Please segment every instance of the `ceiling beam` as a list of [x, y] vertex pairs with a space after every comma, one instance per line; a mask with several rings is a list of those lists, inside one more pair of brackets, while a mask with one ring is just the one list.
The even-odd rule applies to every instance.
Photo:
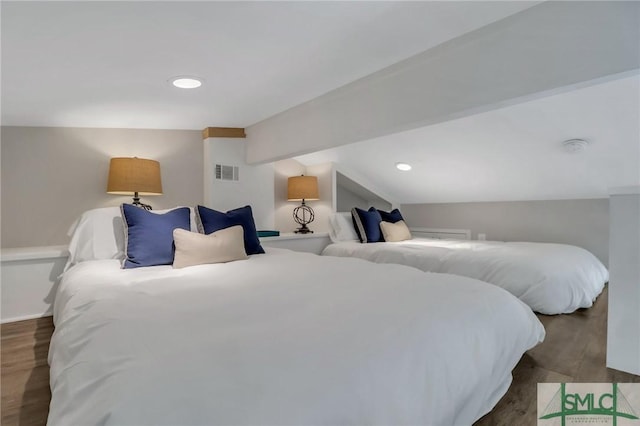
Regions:
[[215, 127], [208, 127], [202, 130], [202, 136], [203, 140], [210, 138], [244, 138], [246, 137], [244, 128]]
[[576, 1], [572, 2], [546, 2], [464, 35], [253, 125], [247, 128], [247, 162], [252, 163], [269, 162], [408, 130], [486, 111], [591, 84], [639, 70], [640, 66], [640, 2]]

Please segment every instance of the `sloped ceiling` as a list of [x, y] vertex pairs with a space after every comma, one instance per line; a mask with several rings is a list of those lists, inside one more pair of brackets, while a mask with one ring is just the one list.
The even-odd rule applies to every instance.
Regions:
[[[380, 190], [395, 197], [393, 201], [401, 203], [568, 199], [607, 197], [611, 187], [640, 185], [640, 78], [637, 74], [616, 79], [581, 89], [418, 129], [301, 156], [296, 159], [306, 165], [331, 161], [366, 178]], [[583, 138], [590, 144], [583, 152], [569, 153], [562, 148], [562, 142], [574, 138]], [[412, 171], [402, 172], [396, 169], [395, 162], [407, 162], [413, 166]]]
[[[44, 2], [2, 1], [1, 27], [2, 43], [2, 125], [35, 126], [200, 129], [210, 126], [245, 127], [453, 38], [528, 8], [540, 2], [396, 2], [392, 1], [338, 2], [313, 1], [309, 2], [178, 2], [147, 1], [137, 2]], [[178, 75], [193, 75], [205, 79], [204, 85], [198, 90], [181, 91], [169, 85], [166, 80]]]

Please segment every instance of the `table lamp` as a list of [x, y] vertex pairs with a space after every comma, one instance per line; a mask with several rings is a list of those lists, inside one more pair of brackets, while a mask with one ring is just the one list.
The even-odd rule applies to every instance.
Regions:
[[133, 205], [148, 210], [152, 210], [151, 206], [140, 202], [140, 195], [162, 195], [162, 186], [159, 161], [134, 157], [132, 158], [124, 158], [120, 157], [110, 159], [110, 165], [107, 189], [107, 193], [118, 195], [133, 195]]
[[310, 233], [314, 233], [306, 226], [314, 220], [314, 214], [313, 209], [304, 203], [308, 200], [319, 200], [317, 177], [313, 176], [306, 176], [302, 175], [288, 178], [288, 201], [301, 201], [301, 205], [297, 207], [293, 210], [293, 217], [295, 222], [302, 226], [294, 232], [303, 234]]

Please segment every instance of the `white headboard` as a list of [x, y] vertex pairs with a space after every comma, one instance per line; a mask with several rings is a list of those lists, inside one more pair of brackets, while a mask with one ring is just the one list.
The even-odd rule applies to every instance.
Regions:
[[432, 228], [414, 228], [413, 226], [410, 230], [413, 236], [418, 237], [430, 238], [439, 239], [450, 239], [471, 240], [471, 231], [463, 229], [454, 229]]

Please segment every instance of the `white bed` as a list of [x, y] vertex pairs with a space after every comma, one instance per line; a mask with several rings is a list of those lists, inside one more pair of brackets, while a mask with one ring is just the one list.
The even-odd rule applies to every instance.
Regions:
[[378, 265], [356, 259], [333, 258], [268, 248], [267, 253], [236, 262], [172, 269], [170, 265], [121, 270], [119, 259], [80, 261], [65, 273], [56, 295], [54, 314], [55, 328], [49, 355], [52, 395], [48, 425], [148, 425], [245, 424], [300, 425], [392, 424], [469, 425], [492, 409], [511, 383], [511, 371], [525, 351], [544, 339], [544, 329], [530, 309], [503, 289], [472, 279], [446, 274], [430, 274], [400, 265]]
[[608, 279], [608, 271], [596, 257], [586, 250], [575, 246], [543, 243], [448, 240], [414, 238], [406, 241], [362, 244], [356, 241], [339, 241], [326, 247], [322, 254], [328, 256], [355, 257], [378, 263], [392, 263], [410, 266], [424, 271], [453, 274], [478, 279], [498, 286], [510, 292], [537, 312], [545, 314], [570, 313], [580, 308], [588, 308], [602, 291]]

